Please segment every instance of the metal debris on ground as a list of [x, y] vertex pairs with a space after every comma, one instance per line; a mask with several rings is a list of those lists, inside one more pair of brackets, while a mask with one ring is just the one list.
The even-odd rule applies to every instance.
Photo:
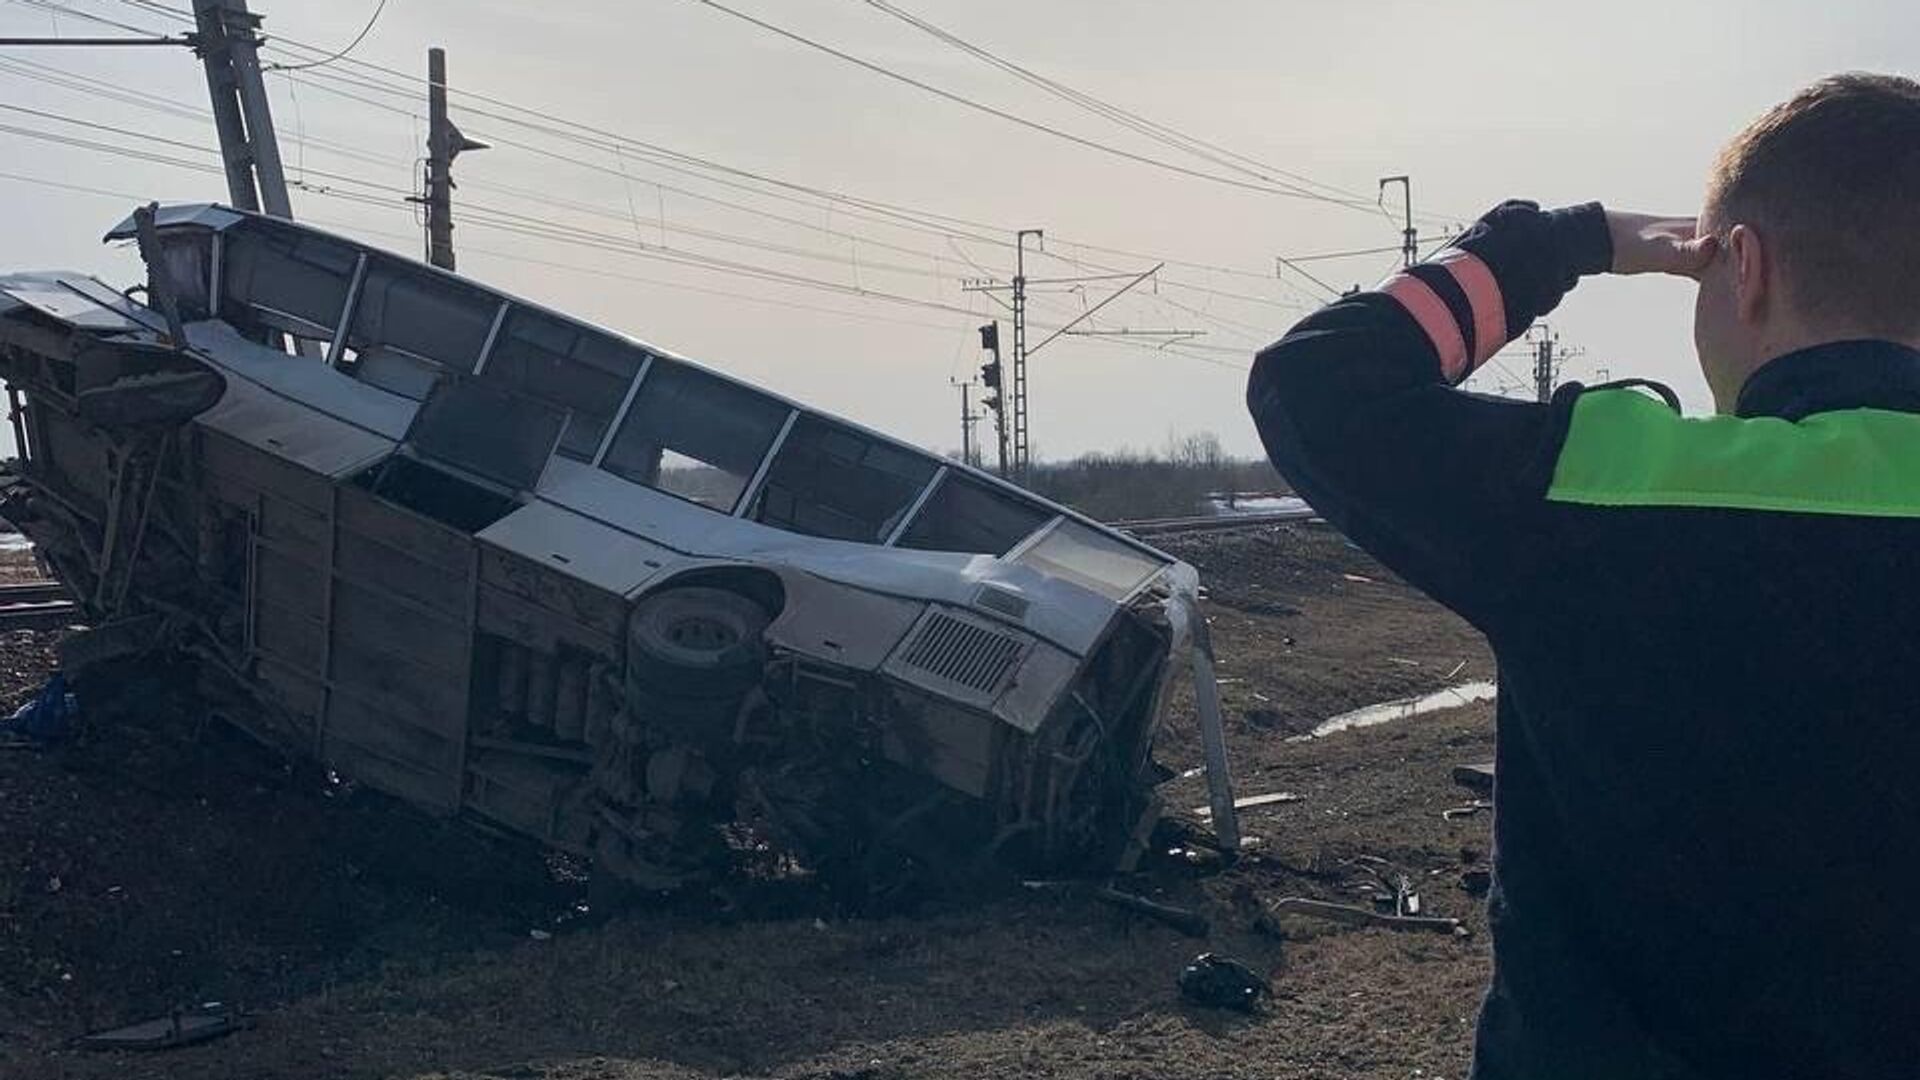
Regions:
[[1102, 887], [1095, 892], [1095, 898], [1105, 903], [1152, 918], [1189, 937], [1204, 938], [1210, 934], [1210, 924], [1206, 918], [1193, 910], [1158, 902], [1110, 887]]
[[1465, 804], [1444, 810], [1441, 815], [1443, 820], [1452, 821], [1474, 816], [1484, 811], [1489, 811], [1493, 808], [1493, 804], [1486, 800], [1477, 799]]
[[1420, 914], [1420, 898], [1414, 887], [1411, 875], [1387, 860], [1376, 856], [1360, 855], [1346, 862], [1369, 880], [1360, 888], [1380, 909], [1397, 916], [1414, 916]]
[[1262, 995], [1271, 995], [1272, 988], [1269, 982], [1246, 964], [1234, 959], [1210, 953], [1202, 953], [1184, 967], [1178, 978], [1178, 985], [1182, 998], [1192, 1004], [1212, 1008], [1225, 1008], [1251, 1012]]
[[187, 1010], [176, 1009], [169, 1015], [113, 1029], [86, 1034], [78, 1040], [80, 1046], [90, 1049], [109, 1050], [159, 1050], [195, 1044], [223, 1036], [246, 1026], [246, 1021], [237, 1012], [217, 1003], [207, 1003], [195, 1009]]
[[[1303, 796], [1296, 793], [1282, 791], [1244, 797], [1234, 800], [1233, 806], [1235, 810], [1244, 810], [1262, 806], [1303, 801]], [[1192, 812], [1203, 819], [1211, 818], [1212, 814], [1211, 806], [1193, 807]]]
[[1447, 933], [1460, 937], [1470, 936], [1471, 930], [1458, 919], [1438, 917], [1387, 914], [1356, 906], [1300, 897], [1289, 897], [1268, 904], [1264, 917], [1256, 921], [1255, 928], [1269, 933], [1278, 934], [1279, 930], [1275, 918], [1288, 914], [1326, 919], [1356, 925]]

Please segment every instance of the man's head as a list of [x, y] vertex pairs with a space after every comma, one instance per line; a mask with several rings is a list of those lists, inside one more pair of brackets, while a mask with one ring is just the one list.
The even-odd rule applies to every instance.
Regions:
[[1759, 117], [1723, 150], [1712, 171], [1698, 230], [1717, 239], [1715, 258], [1700, 276], [1694, 332], [1700, 360], [1719, 409], [1729, 412], [1748, 376], [1766, 361], [1797, 348], [1852, 338], [1879, 338], [1920, 346], [1920, 83], [1901, 77], [1855, 73], [1823, 79]]

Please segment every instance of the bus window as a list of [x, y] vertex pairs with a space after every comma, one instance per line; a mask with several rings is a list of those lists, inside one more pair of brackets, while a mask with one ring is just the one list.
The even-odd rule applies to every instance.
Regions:
[[784, 441], [747, 516], [762, 523], [806, 535], [870, 543], [885, 542], [939, 468], [935, 460], [817, 416], [801, 414]]
[[973, 553], [1002, 556], [1055, 515], [1052, 511], [961, 473], [950, 473], [927, 502], [900, 540], [898, 546], [921, 550]]
[[1116, 601], [1124, 600], [1137, 588], [1164, 568], [1166, 560], [1152, 557], [1119, 539], [1067, 519], [1014, 560], [1054, 577], [1066, 579]]
[[710, 374], [663, 359], [655, 359], [603, 460], [602, 467], [625, 479], [661, 490], [728, 514], [752, 478], [791, 411], [788, 405]]
[[534, 311], [515, 309], [510, 315], [480, 377], [486, 381], [568, 412], [570, 417], [559, 453], [581, 461], [590, 461], [647, 353], [619, 340]]

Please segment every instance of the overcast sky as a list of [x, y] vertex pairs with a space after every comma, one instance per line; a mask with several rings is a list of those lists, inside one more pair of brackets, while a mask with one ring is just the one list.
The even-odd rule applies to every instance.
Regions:
[[[1103, 330], [1205, 330], [1174, 349], [1155, 336], [1058, 339], [1032, 359], [1033, 444], [1047, 458], [1100, 449], [1164, 447], [1170, 436], [1212, 430], [1237, 454], [1258, 452], [1240, 400], [1247, 360], [1326, 293], [1274, 259], [1398, 244], [1398, 189], [1384, 211], [1246, 190], [1129, 161], [930, 96], [689, 0], [393, 0], [349, 58], [423, 77], [428, 45], [448, 48], [457, 122], [497, 147], [459, 159], [456, 244], [463, 272], [933, 448], [958, 445], [957, 398], [948, 381], [974, 374], [979, 323], [999, 310], [962, 279], [1012, 277], [1011, 231], [1044, 228], [1047, 254], [1029, 257], [1031, 278], [1166, 269], [1084, 325]], [[898, 0], [899, 7], [1058, 82], [1249, 158], [1374, 200], [1379, 177], [1408, 173], [1424, 238], [1509, 196], [1691, 214], [1716, 147], [1754, 113], [1819, 75], [1854, 68], [1912, 73], [1920, 10], [1911, 0], [1618, 2], [1602, 7], [1513, 2], [1294, 3], [1287, 0]], [[97, 243], [129, 199], [48, 186], [51, 181], [170, 201], [225, 199], [220, 176], [48, 142], [5, 129], [35, 129], [212, 165], [201, 70], [185, 49], [0, 51], [0, 269], [84, 269], [123, 286], [141, 277], [133, 257]], [[395, 77], [340, 61], [268, 78], [299, 217], [417, 256], [419, 226], [405, 201], [424, 139], [424, 104], [377, 88]], [[1065, 103], [858, 0], [726, 0], [737, 9], [981, 103], [1113, 148], [1248, 180]], [[1564, 347], [1577, 348], [1564, 377], [1641, 375], [1672, 383], [1692, 410], [1708, 407], [1689, 344], [1690, 289], [1667, 281], [1587, 282], [1551, 319]], [[290, 44], [265, 60], [314, 60], [349, 43], [377, 0], [253, 0], [269, 32]], [[0, 0], [0, 34], [116, 34], [124, 31], [47, 9], [53, 4], [145, 28], [180, 29], [166, 13], [140, 0]], [[1301, 264], [1331, 287], [1376, 283], [1398, 260], [1381, 253]], [[1057, 327], [1122, 282], [1105, 279], [1037, 296], [1034, 321]], [[604, 130], [586, 141], [501, 118], [551, 125], [501, 102]], [[805, 188], [912, 210], [910, 228]], [[691, 155], [741, 172], [663, 167], [659, 151]], [[1480, 380], [1490, 388], [1528, 374], [1518, 356]], [[23, 61], [101, 82], [62, 87]], [[103, 96], [101, 83], [163, 105], [144, 108]], [[86, 129], [23, 108], [128, 130]]]

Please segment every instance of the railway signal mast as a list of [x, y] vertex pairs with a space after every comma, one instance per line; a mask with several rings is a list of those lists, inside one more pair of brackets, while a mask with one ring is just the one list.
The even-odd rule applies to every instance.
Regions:
[[[1031, 473], [1027, 365], [1031, 355], [1062, 336], [1150, 336], [1182, 341], [1201, 336], [1205, 331], [1186, 329], [1076, 329], [1099, 311], [1159, 272], [1164, 262], [1138, 274], [1102, 274], [1029, 280], [1024, 269], [1026, 238], [1045, 239], [1041, 229], [1025, 229], [1016, 233], [1016, 270], [1010, 285], [988, 280], [970, 282], [965, 291], [985, 293], [1011, 311], [1013, 324], [1013, 349], [1009, 403], [1006, 391], [985, 402], [1000, 421], [1004, 454], [1001, 476], [1030, 487]], [[1126, 277], [1126, 282], [1034, 345], [1027, 345], [1028, 288], [1033, 285], [1082, 287], [1090, 281], [1108, 281]], [[1000, 392], [1004, 383], [998, 347], [998, 323], [981, 327], [982, 344], [995, 358], [981, 370], [989, 388]], [[995, 294], [1010, 290], [1010, 304]], [[1011, 407], [1011, 422], [1007, 424], [1007, 409]]]

